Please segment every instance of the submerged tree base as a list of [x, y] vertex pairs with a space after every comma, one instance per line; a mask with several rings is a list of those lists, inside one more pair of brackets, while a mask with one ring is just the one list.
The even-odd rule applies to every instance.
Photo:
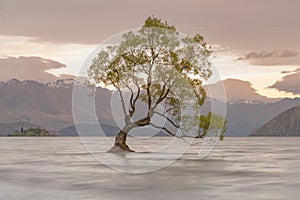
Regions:
[[111, 153], [119, 153], [134, 152], [134, 151], [130, 149], [128, 145], [126, 143], [127, 132], [131, 130], [129, 129], [132, 129], [132, 127], [128, 128], [129, 127], [124, 127], [125, 131], [121, 130], [116, 137], [115, 140], [114, 146], [108, 151], [106, 152]]
[[106, 152], [109, 153], [124, 153], [131, 152], [135, 152], [135, 151], [129, 148], [126, 144], [124, 145], [116, 145], [116, 144], [108, 151]]

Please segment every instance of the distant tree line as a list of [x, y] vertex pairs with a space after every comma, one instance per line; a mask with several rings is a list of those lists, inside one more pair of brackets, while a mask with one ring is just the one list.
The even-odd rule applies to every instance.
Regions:
[[50, 133], [46, 130], [39, 127], [38, 128], [34, 128], [24, 129], [23, 125], [18, 132], [18, 130], [8, 136], [17, 137], [17, 136], [22, 137], [48, 137], [55, 136], [55, 135]]

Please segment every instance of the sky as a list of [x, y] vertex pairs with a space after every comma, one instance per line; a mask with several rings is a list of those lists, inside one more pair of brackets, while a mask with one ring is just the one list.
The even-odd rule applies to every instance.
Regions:
[[170, 0], [153, 0], [149, 1], [135, 0], [111, 0], [107, 1], [99, 0], [54, 0], [50, 1], [26, 0], [0, 0], [0, 81], [4, 81], [11, 76], [22, 79], [36, 79], [42, 77], [40, 81], [46, 81], [54, 79], [58, 75], [66, 76], [70, 74], [76, 75], [87, 57], [101, 42], [114, 35], [127, 30], [140, 27], [148, 16], [152, 15], [166, 20], [184, 34], [192, 35], [198, 33], [203, 35], [208, 44], [212, 45], [214, 52], [212, 59], [219, 72], [222, 79], [232, 78], [249, 81], [260, 94], [270, 97], [291, 97], [300, 96], [298, 85], [300, 84], [300, 15], [299, 11], [300, 1], [296, 0]]

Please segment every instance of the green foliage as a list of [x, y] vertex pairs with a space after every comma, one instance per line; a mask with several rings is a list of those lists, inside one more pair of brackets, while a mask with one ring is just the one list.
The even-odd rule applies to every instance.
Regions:
[[[114, 86], [120, 95], [126, 124], [132, 123], [137, 101], [141, 101], [145, 103], [148, 109], [145, 115], [145, 119], [150, 119], [155, 115], [165, 118], [172, 125], [177, 128], [182, 128], [186, 132], [193, 131], [192, 127], [197, 126], [198, 130], [202, 130], [201, 136], [205, 136], [208, 130], [213, 127], [218, 128], [224, 120], [218, 119], [212, 115], [199, 117], [199, 109], [203, 104], [206, 98], [206, 93], [202, 84], [203, 80], [207, 80], [212, 74], [210, 67], [209, 57], [213, 53], [199, 33], [194, 36], [185, 36], [181, 35], [176, 31], [175, 27], [170, 25], [167, 22], [150, 15], [146, 20], [140, 31], [130, 31], [122, 35], [122, 39], [119, 44], [108, 46], [102, 49], [93, 60], [88, 72], [93, 84], [103, 83], [107, 86]], [[192, 105], [194, 111], [193, 115], [187, 115], [182, 113], [182, 111]], [[160, 126], [152, 124], [150, 120], [144, 120], [142, 125], [152, 125], [157, 128]], [[126, 101], [123, 94], [126, 91], [131, 93], [130, 99]], [[163, 111], [157, 109], [159, 105], [163, 107]], [[167, 132], [172, 135], [178, 136], [171, 131]], [[216, 121], [210, 121], [216, 118]], [[194, 137], [200, 137], [199, 134]], [[140, 125], [141, 123], [133, 122]], [[168, 129], [164, 126], [164, 130]]]
[[219, 136], [221, 140], [223, 140], [226, 129], [227, 120], [222, 115], [214, 114], [210, 112], [206, 115], [201, 115], [200, 118], [199, 122], [200, 133], [204, 135], [201, 137], [203, 137], [210, 132], [215, 133], [213, 134], [218, 134], [218, 130], [220, 135], [221, 136]]
[[168, 21], [163, 22], [162, 19], [157, 18], [153, 16], [149, 16], [145, 21], [144, 25], [142, 26], [145, 28], [149, 27], [169, 29], [170, 30], [176, 31], [175, 27], [174, 26], [170, 26], [167, 22]]
[[51, 134], [47, 131], [43, 129], [39, 128], [31, 128], [26, 130], [25, 131], [23, 127], [22, 126], [21, 132], [17, 131], [16, 131], [8, 136], [17, 137], [51, 137], [56, 135]]

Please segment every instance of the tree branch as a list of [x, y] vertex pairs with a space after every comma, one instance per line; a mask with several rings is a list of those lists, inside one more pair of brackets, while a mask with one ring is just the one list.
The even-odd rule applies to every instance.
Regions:
[[133, 104], [132, 111], [132, 116], [134, 114], [136, 106], [136, 103], [139, 97], [140, 93], [140, 88], [136, 80], [134, 80], [134, 82], [136, 86], [138, 91], [137, 92], [135, 99], [133, 101], [132, 106]]
[[121, 89], [117, 86], [115, 85], [117, 84], [113, 84], [114, 87], [117, 88], [118, 91], [121, 99], [122, 107], [125, 117], [127, 116], [127, 114], [125, 106], [124, 100]]
[[198, 138], [202, 139], [205, 137], [202, 135], [198, 135], [194, 136], [190, 135], [181, 135], [179, 136], [174, 133], [165, 127], [158, 126], [150, 122], [149, 125], [153, 126], [155, 128], [160, 129], [166, 131], [169, 135], [179, 138], [184, 139], [182, 138], [187, 138], [200, 139]]
[[180, 108], [180, 106], [177, 106], [169, 108], [168, 109], [164, 111], [164, 115], [165, 114], [171, 111], [172, 110]]
[[161, 127], [156, 125], [152, 123], [149, 124], [155, 128], [160, 129], [165, 131], [170, 135], [175, 137], [180, 138], [180, 136], [178, 136], [171, 131], [164, 127]]
[[162, 114], [158, 112], [154, 112], [154, 113], [159, 115], [165, 118], [176, 128], [182, 128], [178, 125], [174, 123], [176, 122], [174, 122], [169, 118], [163, 114]]

